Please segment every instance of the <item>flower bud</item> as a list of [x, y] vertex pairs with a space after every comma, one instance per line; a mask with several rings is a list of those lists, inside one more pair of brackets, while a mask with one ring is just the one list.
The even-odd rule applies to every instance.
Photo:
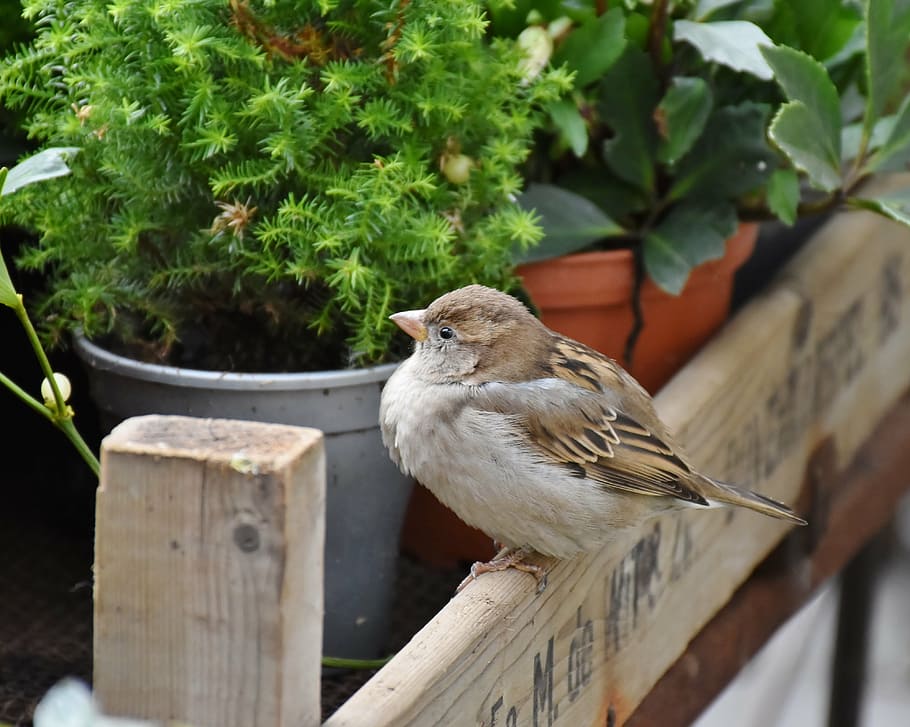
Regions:
[[472, 158], [464, 154], [452, 154], [445, 157], [442, 166], [442, 171], [447, 180], [454, 184], [463, 184], [467, 182], [469, 178], [471, 169], [474, 163]]
[[[53, 375], [65, 403], [71, 395], [72, 389], [71, 384], [68, 378], [64, 374], [55, 372]], [[53, 390], [49, 380], [46, 378], [42, 381], [41, 388], [41, 394], [46, 406], [53, 408], [56, 404]]]
[[519, 34], [517, 41], [524, 54], [520, 64], [520, 69], [523, 75], [523, 86], [527, 84], [538, 76], [550, 60], [553, 50], [553, 41], [546, 29], [540, 26], [531, 26], [526, 28]]

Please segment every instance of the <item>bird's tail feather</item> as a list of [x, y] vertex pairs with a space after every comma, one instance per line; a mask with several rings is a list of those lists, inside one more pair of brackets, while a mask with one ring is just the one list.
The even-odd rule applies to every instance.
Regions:
[[801, 525], [806, 525], [807, 521], [800, 517], [787, 505], [764, 495], [723, 482], [711, 479], [710, 481], [713, 486], [709, 492], [704, 493], [708, 500], [722, 504], [744, 507], [772, 517], [789, 521]]

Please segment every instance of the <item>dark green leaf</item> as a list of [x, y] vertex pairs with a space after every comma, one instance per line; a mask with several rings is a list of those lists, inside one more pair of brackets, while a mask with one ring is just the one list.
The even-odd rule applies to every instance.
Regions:
[[852, 207], [870, 210], [902, 224], [910, 227], [910, 188], [905, 188], [890, 193], [886, 196], [871, 198], [851, 198], [847, 200], [847, 204]]
[[569, 100], [562, 99], [550, 105], [548, 109], [551, 119], [562, 137], [570, 147], [575, 155], [580, 158], [585, 154], [588, 146], [588, 131], [584, 120], [575, 103]]
[[738, 71], [743, 71], [764, 80], [769, 80], [773, 77], [771, 69], [760, 51], [761, 46], [770, 46], [774, 44], [759, 26], [747, 21], [724, 21], [699, 23], [685, 20], [677, 20], [673, 25], [674, 40], [688, 43], [694, 46], [706, 60], [715, 62]]
[[[863, 132], [863, 123], [859, 122], [843, 126], [841, 136], [842, 160], [854, 160], [859, 153]], [[880, 118], [874, 127], [871, 137], [868, 141], [866, 151], [871, 152], [880, 148], [891, 135], [896, 119], [896, 115], [891, 115]]]
[[554, 55], [553, 62], [557, 66], [563, 63], [576, 72], [575, 81], [576, 88], [583, 88], [601, 77], [621, 55], [625, 46], [624, 32], [625, 18], [621, 8], [615, 7], [591, 22], [583, 24], [572, 31], [559, 47]]
[[551, 258], [579, 251], [599, 240], [622, 233], [622, 228], [593, 203], [582, 196], [553, 185], [533, 184], [519, 196], [519, 203], [522, 208], [533, 211], [540, 217], [540, 223], [544, 231], [544, 238], [538, 245], [528, 250], [515, 253], [513, 258], [516, 264]]
[[627, 46], [621, 57], [605, 74], [600, 88], [598, 109], [601, 117], [613, 131], [614, 137], [604, 143], [603, 150], [604, 159], [615, 175], [649, 194], [654, 187], [654, 164], [657, 142], [657, 133], [652, 115], [659, 98], [659, 84], [654, 75], [649, 57], [641, 50], [633, 46]]
[[904, 58], [910, 38], [910, 3], [905, 0], [866, 0], [866, 27], [867, 31], [866, 76], [868, 90], [866, 112], [864, 123], [866, 134], [870, 133], [876, 121], [885, 111], [906, 69], [906, 63], [899, 60]]
[[669, 193], [671, 199], [694, 197], [705, 199], [732, 199], [747, 193], [764, 184], [776, 164], [776, 156], [766, 143], [765, 132], [768, 110], [766, 106], [746, 102], [738, 106], [720, 108], [711, 115], [704, 131], [690, 153], [678, 163], [675, 181]]
[[865, 23], [861, 19], [853, 28], [850, 36], [839, 50], [833, 55], [829, 57], [824, 57], [824, 64], [829, 71], [838, 67], [851, 60], [858, 55], [865, 53], [866, 43]]
[[663, 163], [674, 164], [689, 151], [702, 132], [709, 116], [713, 103], [710, 89], [705, 81], [699, 78], [676, 77], [657, 108], [658, 129], [662, 139], [658, 151], [658, 159]]
[[8, 173], [0, 191], [1, 195], [8, 195], [27, 185], [68, 174], [70, 170], [66, 163], [67, 157], [76, 154], [80, 149], [73, 147], [55, 147], [46, 149], [30, 157], [13, 167]]
[[[895, 170], [901, 168], [910, 159], [910, 94], [904, 100], [900, 108], [894, 118], [887, 136], [875, 153], [869, 160], [865, 168], [870, 172], [882, 170]], [[876, 125], [876, 130], [880, 127]]]
[[798, 174], [793, 169], [778, 169], [771, 175], [768, 186], [767, 199], [770, 210], [784, 223], [789, 226], [796, 222], [797, 210], [800, 198], [800, 188]]
[[701, 21], [707, 20], [711, 14], [723, 8], [740, 2], [742, 0], [698, 0], [693, 15], [696, 20]]
[[[0, 304], [15, 307], [17, 302], [16, 292], [2, 254], [2, 250], [0, 250]], [[3, 189], [9, 170], [4, 167], [0, 167], [0, 189]]]
[[841, 157], [840, 143], [841, 125], [841, 112], [838, 94], [825, 69], [820, 63], [806, 53], [784, 46], [762, 48], [763, 54], [773, 69], [775, 78], [789, 100], [802, 102], [815, 117], [814, 124], [824, 137], [815, 141], [823, 142], [828, 149], [828, 161], [835, 166], [839, 165]]
[[768, 34], [779, 44], [801, 49], [820, 61], [827, 61], [844, 48], [862, 20], [859, 10], [840, 0], [800, 0], [796, 2], [782, 2], [778, 0], [774, 5], [774, 14], [768, 21], [762, 24]]
[[0, 303], [9, 307], [14, 308], [18, 307], [18, 301], [17, 294], [8, 271], [6, 264], [1, 251], [0, 252]]
[[677, 295], [682, 292], [692, 268], [706, 261], [724, 256], [726, 239], [734, 233], [738, 223], [734, 207], [728, 204], [701, 205], [697, 204], [681, 204], [676, 206], [658, 226], [645, 236], [643, 250], [644, 265], [647, 273], [659, 287], [672, 294]]
[[648, 200], [633, 186], [611, 174], [605, 174], [602, 169], [578, 165], [577, 169], [570, 170], [559, 176], [558, 184], [561, 188], [578, 194], [588, 199], [616, 221], [622, 221], [632, 214], [643, 211], [648, 207]]
[[827, 191], [833, 191], [842, 185], [839, 164], [831, 159], [831, 147], [824, 130], [820, 126], [818, 115], [809, 109], [801, 101], [792, 101], [782, 106], [772, 122], [769, 131], [772, 140], [788, 157], [796, 167], [806, 172], [811, 183], [818, 188]]

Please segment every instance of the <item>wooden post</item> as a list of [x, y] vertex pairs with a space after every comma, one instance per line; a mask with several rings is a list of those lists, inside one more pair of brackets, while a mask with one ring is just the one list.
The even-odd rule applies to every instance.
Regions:
[[199, 727], [301, 727], [320, 724], [320, 702], [325, 474], [322, 434], [316, 430], [280, 425], [171, 416], [142, 416], [122, 422], [103, 442], [101, 482], [97, 500], [95, 553], [94, 690], [105, 713], [157, 720], [178, 720]]

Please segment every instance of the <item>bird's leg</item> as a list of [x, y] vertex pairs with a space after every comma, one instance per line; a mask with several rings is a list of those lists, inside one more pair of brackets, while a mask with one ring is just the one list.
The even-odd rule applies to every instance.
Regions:
[[470, 569], [470, 574], [457, 586], [456, 593], [460, 593], [465, 587], [483, 573], [502, 571], [511, 568], [533, 575], [538, 582], [538, 592], [542, 592], [546, 586], [546, 571], [539, 565], [524, 562], [523, 559], [532, 553], [532, 549], [524, 547], [514, 548], [503, 546], [494, 558], [486, 562], [475, 562]]

